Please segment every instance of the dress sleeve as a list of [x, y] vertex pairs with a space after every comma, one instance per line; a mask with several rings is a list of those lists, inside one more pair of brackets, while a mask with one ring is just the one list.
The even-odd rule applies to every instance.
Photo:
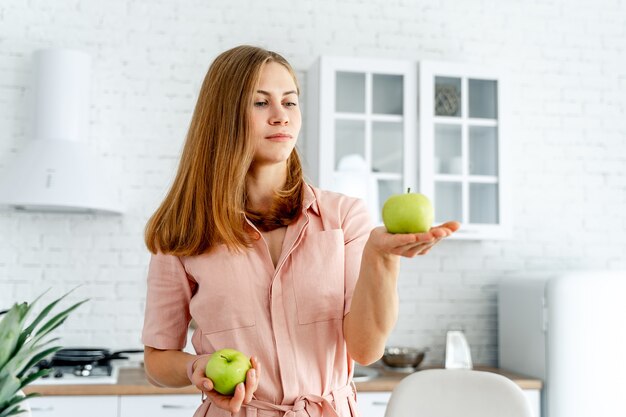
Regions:
[[372, 228], [372, 224], [368, 210], [364, 201], [359, 199], [355, 199], [342, 222], [342, 228], [344, 233], [345, 245], [345, 280], [344, 317], [350, 310], [351, 302], [355, 286], [359, 276], [361, 261], [364, 247]]
[[142, 341], [144, 345], [160, 349], [183, 349], [186, 345], [188, 325], [191, 319], [189, 308], [189, 304], [197, 285], [187, 274], [179, 257], [158, 253], [151, 256], [147, 280], [147, 291]]

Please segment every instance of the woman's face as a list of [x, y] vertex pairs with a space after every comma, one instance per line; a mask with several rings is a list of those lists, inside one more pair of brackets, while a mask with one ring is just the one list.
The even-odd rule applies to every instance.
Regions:
[[296, 85], [289, 71], [281, 64], [274, 62], [269, 62], [262, 67], [259, 82], [253, 94], [252, 108], [250, 112], [252, 138], [256, 144], [254, 163], [259, 164], [272, 164], [286, 162], [296, 143], [301, 126], [301, 116]]

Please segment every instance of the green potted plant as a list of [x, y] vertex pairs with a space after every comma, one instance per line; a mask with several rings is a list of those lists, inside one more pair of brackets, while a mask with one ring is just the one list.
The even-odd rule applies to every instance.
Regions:
[[46, 369], [35, 372], [30, 372], [33, 366], [43, 359], [59, 350], [62, 346], [49, 346], [58, 339], [45, 337], [64, 322], [71, 312], [88, 300], [81, 301], [47, 319], [48, 316], [59, 302], [70, 293], [66, 293], [43, 308], [33, 321], [27, 324], [27, 318], [33, 307], [42, 296], [37, 297], [32, 303], [23, 302], [14, 304], [10, 309], [0, 314], [0, 417], [6, 417], [20, 414], [27, 415], [28, 411], [25, 400], [40, 394], [34, 393], [24, 395], [22, 389], [34, 381], [48, 374], [52, 370]]

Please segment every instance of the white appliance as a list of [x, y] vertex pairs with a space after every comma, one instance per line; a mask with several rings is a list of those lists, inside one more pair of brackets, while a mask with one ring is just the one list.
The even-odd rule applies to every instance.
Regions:
[[473, 364], [471, 356], [471, 350], [463, 332], [459, 330], [452, 330], [447, 332], [446, 339], [445, 362], [445, 369], [473, 369]]
[[498, 313], [499, 317], [499, 367], [508, 370], [541, 379], [544, 384], [542, 395], [542, 417], [622, 417], [626, 415], [626, 271], [586, 271], [580, 272], [548, 273], [506, 278], [499, 283]]

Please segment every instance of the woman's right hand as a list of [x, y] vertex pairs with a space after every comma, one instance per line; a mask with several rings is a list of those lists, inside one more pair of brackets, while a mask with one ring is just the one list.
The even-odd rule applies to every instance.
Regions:
[[238, 384], [232, 396], [227, 396], [220, 394], [213, 389], [213, 383], [211, 379], [207, 378], [204, 371], [210, 355], [208, 355], [196, 360], [191, 379], [192, 384], [205, 393], [212, 403], [221, 408], [232, 413], [238, 412], [243, 404], [248, 404], [252, 399], [254, 393], [257, 389], [261, 374], [261, 366], [256, 357], [251, 357], [251, 362], [252, 368], [247, 371], [245, 383]]

